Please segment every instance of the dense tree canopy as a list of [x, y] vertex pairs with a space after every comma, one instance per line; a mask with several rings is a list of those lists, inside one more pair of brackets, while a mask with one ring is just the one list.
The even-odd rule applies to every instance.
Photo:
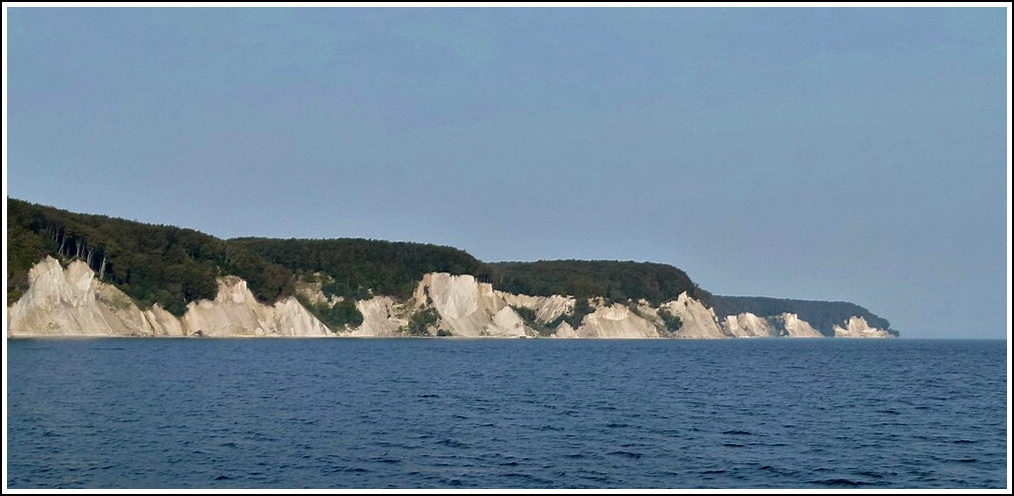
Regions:
[[403, 299], [410, 297], [416, 285], [424, 274], [432, 272], [448, 272], [454, 274], [475, 274], [482, 262], [465, 252], [455, 248], [427, 244], [359, 239], [291, 239], [237, 238], [228, 240], [227, 244], [261, 256], [266, 260], [305, 275], [320, 273], [327, 279], [322, 288], [325, 294], [357, 299], [368, 297], [368, 293], [397, 296]]
[[[746, 311], [763, 316], [790, 312], [809, 322], [824, 334], [833, 334], [833, 327], [853, 315], [863, 316], [871, 326], [888, 329], [888, 322], [857, 305], [841, 302], [825, 302], [769, 298], [714, 296], [695, 285], [684, 271], [669, 265], [648, 262], [559, 260], [555, 261], [485, 263], [457, 248], [427, 244], [360, 239], [288, 239], [242, 238], [223, 240], [191, 229], [142, 223], [98, 215], [80, 214], [7, 198], [8, 305], [18, 299], [28, 287], [28, 270], [48, 254], [66, 263], [73, 259], [85, 261], [101, 280], [114, 284], [144, 307], [157, 303], [176, 315], [182, 315], [188, 302], [216, 297], [217, 277], [231, 274], [243, 278], [259, 301], [270, 303], [294, 294], [297, 280], [321, 281], [324, 294], [342, 296], [344, 303], [335, 307], [315, 305], [310, 310], [333, 326], [356, 326], [363, 320], [352, 302], [374, 295], [388, 295], [407, 300], [424, 273], [471, 274], [503, 291], [540, 296], [557, 294], [577, 296], [580, 308], [560, 318], [578, 323], [586, 312], [587, 297], [603, 297], [611, 303], [643, 299], [655, 305], [675, 299], [684, 292], [714, 308], [719, 317]], [[666, 324], [678, 328], [679, 323], [674, 320]]]
[[193, 230], [169, 226], [145, 224], [97, 215], [78, 214], [7, 198], [8, 252], [8, 303], [15, 301], [28, 286], [27, 270], [47, 255], [63, 260], [78, 259], [86, 262], [101, 280], [115, 284], [127, 294], [143, 305], [158, 303], [174, 314], [181, 315], [187, 302], [203, 298], [214, 298], [217, 291], [216, 277], [227, 263], [224, 242]]
[[684, 292], [707, 303], [708, 293], [699, 289], [683, 271], [670, 265], [649, 262], [560, 260], [554, 261], [520, 262], [504, 262], [485, 264], [481, 276], [500, 290], [513, 293], [540, 296], [558, 294], [588, 297], [602, 296], [611, 301], [620, 302], [643, 299], [655, 304], [673, 300]]

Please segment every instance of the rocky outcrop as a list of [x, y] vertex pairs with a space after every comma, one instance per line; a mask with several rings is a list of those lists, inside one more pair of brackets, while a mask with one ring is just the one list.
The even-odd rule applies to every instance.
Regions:
[[537, 320], [543, 322], [551, 322], [560, 316], [572, 311], [575, 304], [575, 298], [568, 296], [555, 295], [547, 296], [541, 296], [517, 295], [510, 293], [494, 291], [494, 293], [501, 298], [509, 305], [513, 307], [521, 307], [528, 308], [534, 311]]
[[408, 310], [402, 305], [396, 303], [390, 296], [380, 296], [365, 300], [356, 301], [356, 307], [363, 316], [363, 322], [360, 326], [344, 335], [356, 337], [390, 337], [403, 335], [408, 323]]
[[641, 338], [660, 338], [656, 325], [652, 322], [638, 315], [624, 305], [614, 304], [609, 306], [601, 306], [597, 308], [590, 314], [585, 316], [580, 327], [576, 331], [577, 337], [590, 338], [622, 338], [626, 339]]
[[[575, 328], [565, 320], [550, 330], [544, 326], [574, 312], [576, 301], [572, 296], [528, 296], [495, 291], [490, 284], [477, 281], [472, 275], [425, 274], [409, 302], [399, 302], [390, 296], [377, 296], [355, 302], [364, 322], [356, 328], [330, 330], [292, 296], [269, 305], [258, 302], [243, 280], [232, 275], [219, 278], [216, 299], [191, 302], [180, 319], [157, 305], [141, 311], [130, 297], [112, 285], [97, 280], [93, 271], [82, 261], [71, 262], [65, 270], [58, 261], [49, 256], [29, 271], [29, 288], [19, 300], [8, 307], [7, 336], [199, 336], [222, 337], [249, 336], [321, 337], [336, 336], [369, 337], [407, 336], [410, 321], [416, 312], [432, 312], [437, 321], [428, 329], [430, 335], [443, 334], [466, 337], [624, 338], [631, 339], [668, 337], [698, 339], [737, 337], [821, 337], [822, 333], [792, 312], [763, 317], [747, 312], [724, 317], [720, 322], [714, 311], [686, 293], [655, 308], [644, 300], [635, 305], [608, 303], [597, 297], [589, 301], [591, 310]], [[864, 318], [854, 316], [834, 328], [834, 337], [893, 337], [889, 331], [870, 326]], [[324, 296], [319, 283], [302, 285], [296, 289], [311, 302], [335, 305], [341, 298]], [[681, 320], [680, 328], [673, 333], [658, 313], [663, 309]], [[536, 321], [526, 323], [514, 308], [531, 309]]]
[[783, 313], [778, 317], [779, 321], [782, 325], [782, 335], [790, 337], [806, 337], [817, 338], [824, 337], [821, 333], [807, 322], [798, 318], [797, 314], [789, 313]]
[[186, 336], [188, 331], [184, 327], [181, 321], [168, 311], [155, 304], [151, 309], [142, 311], [148, 325], [147, 327], [151, 332], [153, 336]]
[[722, 323], [722, 327], [726, 333], [736, 337], [770, 337], [778, 335], [777, 331], [768, 319], [762, 318], [748, 312], [739, 314], [726, 316]]
[[335, 295], [326, 296], [323, 292], [323, 283], [319, 280], [325, 276], [318, 273], [314, 273], [310, 281], [300, 279], [295, 282], [295, 293], [303, 297], [312, 305], [324, 304], [332, 307], [343, 299]]
[[149, 335], [146, 316], [134, 305], [131, 299], [114, 287], [96, 280], [93, 273], [83, 261], [72, 262], [65, 271], [56, 259], [48, 257], [29, 270], [29, 288], [20, 299], [8, 308], [7, 336], [116, 336]]
[[524, 325], [523, 321], [505, 301], [493, 291], [491, 284], [478, 282], [472, 275], [453, 275], [446, 273], [431, 273], [425, 275], [418, 285], [414, 295], [416, 309], [434, 308], [439, 316], [437, 327], [458, 336], [475, 337], [486, 336], [509, 337], [534, 336], [536, 332]]
[[738, 337], [824, 337], [821, 333], [805, 321], [799, 319], [797, 315], [792, 313], [784, 313], [771, 317], [760, 317], [749, 312], [745, 312], [738, 315], [728, 315], [721, 323], [721, 327], [726, 334]]
[[259, 303], [247, 287], [246, 281], [234, 276], [226, 276], [218, 279], [218, 292], [214, 301], [204, 300], [187, 304], [187, 310], [182, 319], [183, 326], [191, 333], [214, 337], [237, 336], [280, 336], [325, 337], [331, 334], [330, 330], [307, 310], [293, 297], [283, 299], [270, 306]]
[[886, 330], [869, 326], [863, 317], [857, 317], [853, 316], [846, 322], [844, 327], [837, 325], [834, 328], [834, 337], [853, 338], [883, 338], [894, 337]]
[[662, 304], [659, 308], [663, 308], [671, 313], [680, 317], [682, 325], [674, 337], [696, 339], [709, 339], [731, 337], [719, 327], [717, 318], [712, 310], [684, 292], [674, 301]]
[[214, 301], [203, 300], [189, 303], [183, 318], [179, 319], [157, 305], [143, 311], [123, 292], [111, 285], [96, 280], [93, 271], [82, 261], [73, 261], [65, 270], [54, 258], [48, 257], [29, 271], [30, 288], [20, 299], [8, 308], [8, 336], [315, 336], [327, 336], [331, 332], [292, 297], [280, 301], [271, 306], [258, 303], [247, 288], [244, 280], [230, 276], [219, 279], [218, 295]]

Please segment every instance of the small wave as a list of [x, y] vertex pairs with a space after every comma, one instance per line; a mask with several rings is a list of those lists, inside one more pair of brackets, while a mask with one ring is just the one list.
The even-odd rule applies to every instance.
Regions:
[[723, 443], [722, 446], [727, 447], [744, 447], [746, 446], [742, 444], [732, 443]]
[[333, 472], [357, 473], [367, 473], [372, 471], [367, 469], [359, 467], [351, 467], [347, 468], [343, 467], [334, 467]]
[[849, 486], [854, 487], [864, 485], [866, 485], [866, 483], [859, 481], [854, 481], [849, 479], [839, 478], [832, 479], [827, 479], [823, 480], [811, 481], [809, 483], [822, 485], [829, 486], [835, 486], [840, 487]]
[[438, 444], [454, 448], [467, 448], [471, 446], [468, 444], [453, 440], [449, 439], [444, 439], [437, 442]]
[[623, 451], [617, 450], [619, 451], [614, 451], [607, 454], [613, 455], [617, 455], [635, 459], [640, 459], [643, 455], [639, 453], [627, 451]]
[[748, 431], [738, 430], [730, 430], [722, 432], [722, 434], [731, 435], [754, 435], [754, 434]]
[[216, 476], [214, 480], [231, 480], [231, 477], [229, 477], [225, 475]]

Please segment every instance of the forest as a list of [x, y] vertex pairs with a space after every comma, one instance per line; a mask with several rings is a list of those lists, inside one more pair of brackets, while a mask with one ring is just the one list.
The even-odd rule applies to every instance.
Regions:
[[[826, 335], [833, 335], [833, 327], [853, 315], [863, 316], [871, 326], [888, 329], [890, 323], [858, 305], [848, 303], [713, 295], [697, 286], [684, 271], [667, 264], [627, 261], [545, 260], [530, 262], [483, 262], [461, 249], [430, 244], [353, 238], [309, 239], [232, 238], [224, 240], [192, 229], [146, 223], [98, 215], [75, 213], [8, 197], [7, 202], [7, 305], [14, 303], [28, 288], [28, 270], [49, 254], [66, 265], [72, 260], [84, 260], [100, 280], [116, 285], [144, 309], [156, 303], [180, 317], [189, 302], [216, 298], [218, 276], [231, 275], [241, 277], [258, 300], [269, 304], [294, 294], [298, 282], [319, 282], [325, 296], [341, 296], [344, 303], [334, 306], [308, 305], [308, 309], [329, 325], [356, 325], [363, 320], [353, 301], [387, 294], [403, 301], [409, 298], [424, 273], [470, 274], [500, 291], [537, 296], [557, 294], [575, 296], [582, 303], [588, 298], [602, 297], [609, 303], [625, 303], [645, 300], [654, 305], [673, 300], [684, 292], [714, 309], [718, 318], [747, 311], [763, 317], [793, 312]], [[588, 309], [568, 317], [579, 320]]]

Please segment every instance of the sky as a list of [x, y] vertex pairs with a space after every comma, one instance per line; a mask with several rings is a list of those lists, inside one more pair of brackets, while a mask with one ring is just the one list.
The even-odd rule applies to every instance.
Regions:
[[1010, 101], [1009, 9], [1005, 8], [34, 8], [5, 6], [5, 195], [71, 211], [191, 228], [219, 237], [331, 238], [351, 237], [432, 243], [460, 248], [485, 261], [573, 259], [650, 261], [675, 265], [711, 293], [854, 302], [889, 320], [904, 338], [1010, 338]]

